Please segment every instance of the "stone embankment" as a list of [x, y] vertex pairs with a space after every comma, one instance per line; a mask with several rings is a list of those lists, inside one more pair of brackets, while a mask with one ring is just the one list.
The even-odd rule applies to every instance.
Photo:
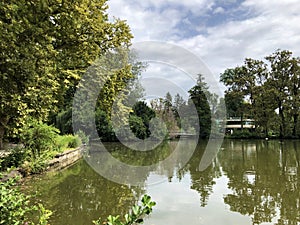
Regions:
[[[82, 158], [82, 153], [84, 146], [74, 149], [70, 150], [57, 154], [53, 159], [48, 162], [48, 164], [47, 168], [45, 172], [56, 171], [58, 171], [67, 167], [73, 164], [77, 161]], [[19, 176], [22, 178], [25, 176], [21, 173], [19, 168], [15, 168], [17, 169], [12, 170], [8, 173], [4, 175], [0, 181], [5, 181], [13, 177]]]
[[82, 147], [72, 150], [69, 150], [62, 153], [56, 155], [54, 159], [50, 160], [48, 164], [47, 171], [57, 171], [69, 166], [73, 164], [77, 161], [82, 157]]

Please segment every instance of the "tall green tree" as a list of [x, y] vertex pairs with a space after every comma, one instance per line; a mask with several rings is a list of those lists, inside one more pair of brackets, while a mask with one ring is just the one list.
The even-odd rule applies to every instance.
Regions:
[[190, 100], [188, 104], [194, 104], [196, 108], [198, 114], [198, 118], [194, 118], [199, 120], [199, 126], [201, 127], [195, 127], [196, 132], [198, 133], [201, 138], [205, 138], [209, 137], [211, 128], [211, 112], [207, 97], [208, 95], [204, 93], [208, 93], [208, 87], [204, 80], [204, 78], [200, 73], [197, 82], [197, 84], [189, 90], [190, 97], [191, 101]]
[[110, 22], [106, 11], [108, 7], [105, 0], [82, 0], [76, 1], [48, 0], [34, 1], [18, 0], [0, 1], [0, 94], [1, 98], [0, 107], [0, 147], [2, 147], [4, 132], [19, 133], [27, 118], [31, 116], [45, 121], [51, 113], [57, 111], [58, 106], [63, 106], [69, 102], [72, 97], [81, 76], [97, 57], [107, 51], [116, 47], [127, 47], [130, 43], [132, 36], [129, 28], [124, 21], [118, 20]]
[[300, 60], [299, 56], [298, 58], [293, 57], [291, 60], [291, 68], [290, 81], [288, 87], [289, 94], [290, 98], [289, 97], [288, 102], [290, 106], [290, 114], [292, 118], [292, 135], [295, 137], [299, 135], [299, 133], [297, 133], [297, 128], [299, 121], [300, 101]]
[[[279, 114], [280, 120], [280, 137], [288, 136], [288, 124], [287, 117], [290, 110], [296, 119], [296, 124], [298, 118], [299, 104], [297, 104], [299, 97], [299, 79], [294, 79], [299, 77], [299, 67], [295, 58], [292, 57], [292, 52], [285, 50], [281, 51], [279, 50], [265, 58], [270, 62], [271, 66], [270, 75], [268, 81], [268, 86], [271, 90], [273, 95], [273, 99], [275, 100]], [[295, 131], [296, 133], [296, 127]]]
[[[248, 112], [248, 116], [253, 117], [253, 111], [245, 106], [250, 106], [254, 105], [255, 101], [254, 93], [255, 83], [255, 77], [257, 72], [257, 68], [260, 62], [253, 60], [249, 58], [245, 58], [244, 65], [229, 69], [226, 69], [222, 75], [221, 73], [220, 81], [224, 83], [229, 88], [226, 94], [225, 100], [227, 101], [228, 113], [232, 113], [241, 118], [241, 122], [242, 126], [245, 112]], [[245, 102], [246, 98], [249, 104]], [[238, 115], [235, 114], [238, 113]]]

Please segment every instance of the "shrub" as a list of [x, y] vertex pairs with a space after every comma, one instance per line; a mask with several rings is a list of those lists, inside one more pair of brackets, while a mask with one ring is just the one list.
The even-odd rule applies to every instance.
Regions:
[[79, 147], [82, 143], [80, 138], [76, 135], [75, 136], [71, 136], [73, 137], [71, 138], [69, 143], [68, 146], [70, 148], [74, 148]]
[[235, 139], [243, 138], [247, 139], [254, 138], [258, 138], [259, 136], [256, 132], [250, 131], [246, 129], [242, 130], [244, 131], [239, 130], [235, 130], [231, 136], [231, 138], [237, 138]]
[[[98, 133], [98, 134], [102, 141], [115, 141], [117, 140], [112, 124], [108, 114], [100, 109], [97, 109], [95, 113], [95, 117], [96, 129]], [[96, 137], [90, 137], [93, 138], [98, 138]]]
[[147, 128], [144, 124], [142, 118], [135, 115], [130, 115], [129, 120], [130, 127], [133, 133], [134, 133], [136, 137], [140, 139], [144, 139], [148, 137]]
[[30, 174], [37, 174], [41, 173], [45, 171], [47, 166], [47, 160], [51, 157], [39, 157], [37, 158], [32, 158], [27, 161], [26, 161], [21, 165], [20, 172], [25, 176], [29, 175]]
[[28, 215], [37, 212], [38, 216], [37, 220], [39, 225], [48, 225], [47, 221], [51, 215], [51, 211], [45, 209], [41, 204], [30, 206], [29, 202], [31, 197], [20, 192], [19, 188], [16, 185], [17, 178], [13, 178], [4, 182], [0, 182], [0, 225], [5, 225], [12, 224], [16, 225], [21, 224], [35, 224], [29, 219]]
[[24, 145], [25, 149], [29, 149], [31, 153], [31, 157], [35, 158], [39, 157], [43, 154], [45, 154], [53, 149], [55, 145], [55, 142], [58, 136], [59, 130], [53, 127], [38, 121], [34, 120], [33, 121], [27, 124], [24, 128], [24, 130], [21, 135], [21, 139]]
[[80, 130], [76, 132], [76, 136], [78, 136], [81, 141], [81, 143], [85, 144], [86, 145], [90, 144], [89, 143], [89, 136], [85, 134], [82, 130]]
[[0, 166], [2, 171], [6, 170], [6, 169], [14, 167], [18, 167], [25, 161], [27, 154], [27, 153], [25, 149], [20, 147], [17, 147], [12, 149], [11, 153], [2, 160]]
[[55, 119], [55, 125], [61, 132], [61, 134], [68, 134], [72, 133], [73, 129], [72, 128], [72, 109], [71, 107], [64, 110], [57, 114], [56, 118]]
[[59, 136], [56, 138], [56, 142], [55, 145], [56, 145], [58, 150], [61, 151], [63, 151], [69, 148], [75, 148], [81, 145], [81, 140], [76, 134], [75, 136], [71, 135], [62, 135], [64, 136]]

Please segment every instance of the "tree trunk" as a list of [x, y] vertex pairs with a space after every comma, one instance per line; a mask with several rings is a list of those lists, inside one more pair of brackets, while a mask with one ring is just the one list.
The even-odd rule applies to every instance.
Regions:
[[280, 125], [280, 138], [283, 138], [285, 135], [285, 120], [283, 110], [281, 106], [279, 108], [279, 113], [281, 121], [279, 122], [281, 122]]
[[297, 135], [297, 129], [298, 117], [298, 113], [297, 113], [293, 115], [293, 132], [292, 134], [295, 138]]
[[243, 122], [243, 112], [241, 115], [241, 131], [243, 132], [244, 125]]
[[5, 129], [8, 123], [9, 119], [9, 118], [10, 117], [1, 115], [0, 120], [0, 149], [3, 149], [3, 140], [5, 132]]
[[266, 125], [265, 130], [265, 137], [268, 138], [269, 137], [268, 130], [268, 125]]
[[0, 125], [0, 150], [3, 149], [3, 144], [4, 130], [5, 132], [4, 126]]

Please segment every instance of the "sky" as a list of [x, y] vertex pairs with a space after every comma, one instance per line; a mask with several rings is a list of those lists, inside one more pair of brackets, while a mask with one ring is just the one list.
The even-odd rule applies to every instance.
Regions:
[[[175, 44], [190, 51], [199, 57], [205, 63], [212, 73], [215, 79], [219, 81], [219, 75], [227, 68], [231, 68], [243, 64], [244, 58], [262, 59], [279, 49], [292, 51], [295, 56], [300, 56], [300, 0], [286, 0], [282, 1], [276, 0], [108, 0], [109, 9], [108, 11], [110, 18], [114, 17], [126, 20], [131, 29], [134, 36], [133, 42], [148, 41], [160, 41]], [[147, 74], [169, 70], [154, 64], [149, 66]], [[177, 71], [174, 76], [174, 80], [182, 75]], [[221, 85], [220, 88], [226, 90]]]

